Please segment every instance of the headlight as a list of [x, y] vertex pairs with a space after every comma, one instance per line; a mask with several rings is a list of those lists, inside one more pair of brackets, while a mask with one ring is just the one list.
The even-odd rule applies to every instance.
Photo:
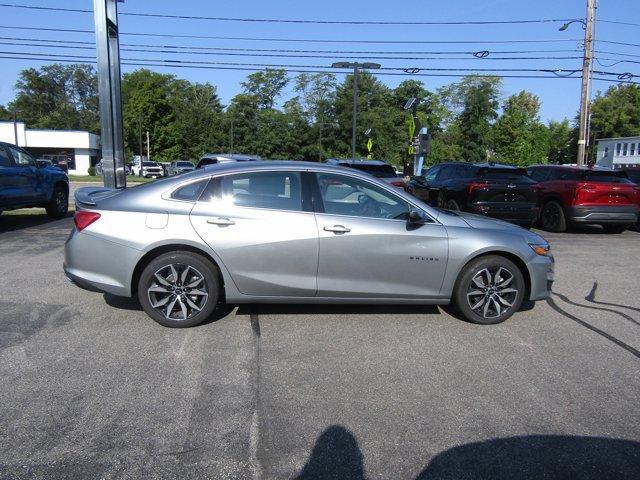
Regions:
[[536, 254], [543, 256], [547, 256], [549, 253], [550, 249], [550, 245], [547, 243], [542, 243], [538, 244], [529, 244], [530, 246]]

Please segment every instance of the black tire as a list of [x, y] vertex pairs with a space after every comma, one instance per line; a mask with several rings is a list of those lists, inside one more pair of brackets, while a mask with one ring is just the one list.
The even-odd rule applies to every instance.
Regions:
[[456, 211], [460, 211], [460, 207], [456, 201], [457, 200], [451, 199], [450, 199], [446, 201], [445, 204], [444, 208], [449, 210]]
[[560, 233], [566, 231], [567, 225], [563, 207], [557, 201], [549, 201], [544, 204], [540, 214], [540, 222], [542, 229], [551, 232]]
[[[189, 251], [178, 251], [162, 254], [154, 259], [144, 268], [137, 285], [139, 301], [145, 312], [155, 321], [164, 326], [174, 328], [183, 328], [197, 325], [208, 319], [216, 308], [220, 295], [220, 283], [218, 273], [214, 265], [205, 257]], [[176, 270], [177, 278], [172, 274], [171, 265]], [[186, 269], [185, 282], [181, 281]], [[162, 283], [160, 277], [167, 283]], [[152, 307], [152, 301], [157, 305]], [[161, 303], [167, 298], [166, 303]], [[192, 305], [201, 308], [196, 309]], [[206, 296], [200, 293], [205, 292]], [[202, 281], [197, 280], [202, 277]]]
[[51, 218], [61, 218], [67, 215], [68, 209], [68, 191], [66, 187], [61, 185], [58, 185], [54, 187], [51, 199], [50, 199], [45, 208], [46, 208], [47, 215]]
[[[455, 284], [452, 299], [455, 306], [465, 319], [473, 323], [482, 324], [497, 324], [505, 321], [520, 308], [525, 294], [525, 285], [524, 278], [519, 268], [512, 262], [506, 258], [498, 255], [487, 255], [470, 261], [461, 271]], [[499, 285], [504, 282], [504, 288], [492, 286], [492, 283]], [[480, 280], [485, 284], [485, 288], [479, 285]], [[468, 295], [476, 291], [482, 293]], [[489, 279], [485, 273], [485, 271], [489, 273]], [[497, 292], [503, 292], [497, 297]], [[514, 293], [507, 290], [514, 290]]]
[[627, 230], [628, 229], [628, 225], [624, 224], [603, 224], [602, 227], [604, 231], [605, 232], [611, 234], [620, 234]]

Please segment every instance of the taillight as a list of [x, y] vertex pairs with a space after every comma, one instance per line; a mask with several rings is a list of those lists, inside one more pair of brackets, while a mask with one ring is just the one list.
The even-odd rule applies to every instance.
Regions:
[[405, 184], [404, 181], [394, 181], [390, 182], [390, 184], [396, 187], [403, 188], [405, 188]]
[[489, 188], [489, 184], [486, 182], [474, 182], [468, 185], [468, 192], [470, 195], [473, 191], [477, 190]]
[[80, 232], [99, 219], [101, 215], [97, 212], [85, 211], [77, 211], [74, 216], [74, 222], [77, 230]]

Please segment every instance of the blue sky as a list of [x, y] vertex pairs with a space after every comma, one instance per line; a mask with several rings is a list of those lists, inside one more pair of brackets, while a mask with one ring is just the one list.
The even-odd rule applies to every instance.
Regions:
[[[199, 47], [326, 50], [409, 51], [418, 54], [425, 51], [534, 50], [560, 49], [576, 51], [557, 53], [514, 54], [513, 56], [578, 56], [583, 31], [580, 24], [573, 24], [564, 32], [558, 32], [559, 23], [507, 25], [453, 26], [365, 26], [251, 23], [167, 19], [120, 16], [121, 45], [129, 43]], [[273, 0], [269, 1], [159, 0], [125, 0], [119, 11], [168, 14], [234, 17], [334, 20], [437, 21], [466, 21], [567, 18], [580, 18], [585, 16], [586, 0], [547, 0], [527, 1], [505, 0], [463, 0], [407, 2], [372, 0], [326, 0], [315, 2]], [[526, 88], [542, 99], [541, 117], [545, 121], [574, 116], [579, 104], [580, 79], [538, 79], [504, 78], [503, 98]], [[384, 67], [581, 69], [581, 59], [549, 60], [481, 60], [469, 55], [460, 60], [427, 60], [370, 59], [375, 55], [357, 54], [359, 60], [380, 62]], [[92, 14], [35, 11], [0, 7], [0, 25], [81, 29], [93, 29]], [[370, 40], [471, 41], [471, 44], [392, 44], [316, 43], [164, 38], [129, 36], [125, 32], [186, 34], [195, 35], [347, 40]], [[252, 57], [135, 52], [122, 51], [122, 58], [169, 59], [328, 66], [346, 56], [336, 52], [334, 59]], [[173, 74], [193, 81], [213, 83], [225, 105], [241, 88], [240, 83], [249, 72], [224, 70], [203, 70], [168, 67], [153, 67], [156, 71]], [[640, 2], [636, 0], [601, 1], [597, 13], [598, 19], [640, 23]], [[41, 66], [43, 61], [0, 59], [3, 74], [0, 78], [0, 104], [5, 104], [14, 97], [13, 85], [21, 68]], [[0, 29], [0, 36], [94, 42], [93, 34]], [[598, 23], [596, 37], [602, 40], [639, 43], [640, 27]], [[95, 51], [91, 50], [0, 45], [5, 52], [28, 52], [95, 56]], [[88, 0], [29, 1], [16, 0], [19, 4], [90, 9], [93, 3]], [[610, 52], [640, 55], [640, 48], [600, 43], [596, 49]], [[640, 64], [624, 63], [608, 67], [596, 64], [594, 68], [608, 71], [640, 73]], [[516, 39], [577, 40], [553, 43], [486, 44], [491, 40], [512, 40]], [[456, 80], [452, 78], [426, 77], [420, 79], [431, 90]], [[409, 77], [379, 76], [380, 80], [392, 87]], [[595, 81], [594, 92], [606, 89], [611, 83]], [[133, 70], [134, 66], [124, 66], [123, 72]], [[283, 96], [292, 95], [291, 86]], [[606, 66], [614, 62], [601, 60]], [[602, 58], [613, 56], [601, 53]]]

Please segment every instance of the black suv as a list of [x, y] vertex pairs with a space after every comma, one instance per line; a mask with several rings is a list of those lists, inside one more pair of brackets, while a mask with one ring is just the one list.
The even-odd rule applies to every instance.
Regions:
[[537, 220], [539, 212], [538, 204], [537, 183], [528, 177], [525, 169], [499, 164], [474, 164], [459, 162], [437, 164], [424, 172], [422, 176], [413, 177], [407, 184], [407, 191], [428, 204], [451, 210], [461, 210], [501, 219], [524, 226], [529, 227]]

